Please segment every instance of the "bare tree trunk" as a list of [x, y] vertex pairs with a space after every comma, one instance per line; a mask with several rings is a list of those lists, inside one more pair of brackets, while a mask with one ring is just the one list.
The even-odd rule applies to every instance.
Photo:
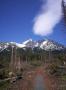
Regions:
[[13, 48], [15, 47], [12, 47], [11, 58], [10, 67], [10, 71], [13, 72]]

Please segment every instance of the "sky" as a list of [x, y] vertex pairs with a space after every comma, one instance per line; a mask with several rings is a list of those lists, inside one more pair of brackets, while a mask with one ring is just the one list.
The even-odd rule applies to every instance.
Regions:
[[64, 26], [64, 21], [62, 17], [61, 0], [0, 0], [0, 41], [3, 42], [20, 42], [20, 43], [28, 39], [32, 38], [34, 40], [39, 40], [47, 38], [53, 40], [54, 40], [64, 45], [66, 45], [66, 26]]

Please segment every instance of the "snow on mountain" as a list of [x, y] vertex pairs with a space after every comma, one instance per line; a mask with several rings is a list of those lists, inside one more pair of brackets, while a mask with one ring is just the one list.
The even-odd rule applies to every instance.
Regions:
[[32, 40], [33, 39], [30, 39], [22, 43], [22, 45], [28, 48], [30, 47], [31, 48], [37, 47], [38, 45], [38, 43], [37, 42]]
[[46, 40], [41, 43], [40, 48], [46, 50], [60, 50], [64, 48], [63, 45], [61, 45], [53, 41], [49, 40], [46, 39]]
[[25, 46], [27, 45], [23, 44], [16, 43], [16, 46], [20, 48], [22, 48], [27, 47]]
[[39, 43], [35, 41], [31, 40], [33, 39], [29, 39], [27, 40], [21, 44], [17, 43], [16, 44], [18, 47], [23, 48], [30, 48], [28, 47], [32, 48], [40, 46], [39, 45]]
[[25, 45], [28, 43], [34, 41], [31, 39], [29, 39], [25, 41], [22, 43]]
[[34, 46], [35, 47], [39, 47], [39, 43], [37, 41]]
[[3, 50], [8, 48], [10, 44], [10, 46], [16, 46], [18, 48], [32, 48], [32, 49], [36, 47], [41, 48], [39, 49], [50, 50], [61, 50], [65, 48], [63, 45], [57, 43], [57, 42], [50, 40], [47, 39], [38, 41], [34, 41], [31, 39], [30, 39], [26, 41], [20, 44], [20, 43], [13, 42], [5, 43], [1, 42], [0, 45], [0, 51], [4, 51]]
[[39, 49], [50, 50], [60, 50], [66, 48], [62, 45], [57, 43], [57, 42], [50, 40], [47, 39], [38, 41], [33, 41], [32, 39], [28, 39], [28, 40], [22, 43], [23, 44], [16, 43], [16, 47], [17, 46], [20, 48], [32, 48], [32, 49], [36, 47], [41, 48]]
[[9, 44], [7, 43], [5, 43], [1, 42], [0, 45], [0, 52], [1, 52], [5, 49], [7, 49]]

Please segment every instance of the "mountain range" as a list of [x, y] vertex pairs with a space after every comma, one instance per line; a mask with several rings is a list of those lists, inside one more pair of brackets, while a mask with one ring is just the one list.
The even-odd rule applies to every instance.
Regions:
[[37, 48], [42, 49], [47, 51], [48, 50], [53, 50], [51, 51], [56, 50], [61, 50], [66, 49], [66, 47], [64, 45], [60, 44], [59, 43], [52, 40], [47, 39], [35, 41], [31, 40], [33, 39], [29, 39], [21, 43], [11, 42], [0, 42], [0, 52], [4, 50], [5, 48], [6, 50], [9, 46], [13, 47], [16, 46], [18, 48], [23, 48], [24, 49], [29, 48], [34, 49], [32, 48]]

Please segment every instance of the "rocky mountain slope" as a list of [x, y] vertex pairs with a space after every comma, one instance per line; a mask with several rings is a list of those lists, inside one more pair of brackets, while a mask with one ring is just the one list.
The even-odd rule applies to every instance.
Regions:
[[13, 47], [16, 46], [17, 48], [21, 48], [25, 49], [28, 48], [32, 48], [32, 49], [37, 47], [37, 48], [45, 50], [62, 50], [66, 48], [66, 47], [52, 40], [46, 39], [44, 40], [34, 41], [31, 39], [28, 40], [23, 42], [23, 43], [9, 42], [0, 42], [0, 52], [4, 50], [5, 48], [6, 50], [9, 46]]

